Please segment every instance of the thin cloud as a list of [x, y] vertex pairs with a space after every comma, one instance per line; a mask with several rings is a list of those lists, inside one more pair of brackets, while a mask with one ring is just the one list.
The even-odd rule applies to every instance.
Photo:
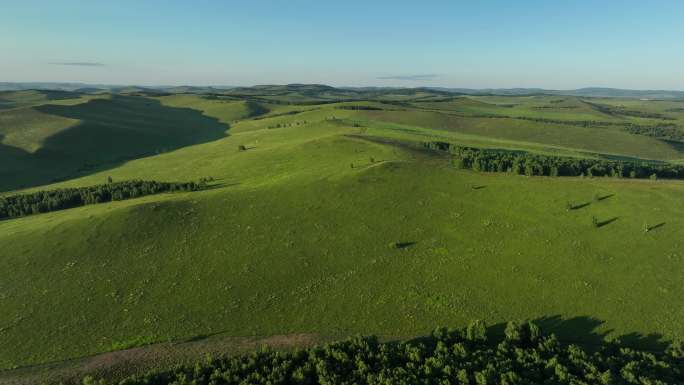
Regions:
[[48, 63], [52, 65], [75, 66], [94, 67], [98, 67], [105, 66], [105, 64], [97, 62], [55, 62], [51, 63]]
[[401, 75], [387, 76], [379, 77], [376, 79], [385, 80], [390, 80], [411, 81], [421, 81], [437, 79], [440, 76], [436, 74], [414, 74], [412, 75]]

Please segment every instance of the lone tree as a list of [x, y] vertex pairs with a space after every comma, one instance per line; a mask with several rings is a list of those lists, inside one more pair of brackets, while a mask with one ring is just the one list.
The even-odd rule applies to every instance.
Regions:
[[110, 176], [108, 176], [107, 181], [109, 184], [113, 183], [113, 178]]
[[239, 151], [246, 151], [247, 149], [245, 145], [239, 145], [238, 148]]

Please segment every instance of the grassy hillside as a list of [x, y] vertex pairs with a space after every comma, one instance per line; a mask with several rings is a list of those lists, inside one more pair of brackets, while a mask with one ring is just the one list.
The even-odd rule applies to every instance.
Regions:
[[473, 135], [495, 139], [504, 139], [519, 142], [535, 143], [605, 154], [629, 156], [648, 159], [668, 160], [684, 158], [684, 151], [681, 145], [643, 136], [635, 135], [609, 127], [588, 127], [505, 118], [469, 118], [447, 113], [408, 110], [410, 111], [364, 111], [360, 114], [365, 120], [396, 123], [416, 127], [425, 127], [433, 129]]
[[[422, 335], [437, 325], [461, 326], [476, 318], [495, 323], [512, 319], [591, 319], [598, 333], [625, 335], [628, 342], [653, 347], [659, 338], [684, 337], [680, 305], [684, 272], [680, 241], [684, 215], [684, 183], [677, 181], [527, 177], [456, 170], [445, 155], [417, 150], [395, 140], [417, 141], [442, 137], [464, 144], [593, 157], [599, 153], [662, 159], [682, 158], [677, 149], [658, 139], [626, 133], [613, 128], [593, 128], [510, 119], [472, 118], [431, 111], [405, 105], [355, 102], [384, 110], [342, 110], [339, 103], [308, 106], [262, 105], [268, 112], [250, 113], [246, 101], [226, 101], [176, 94], [155, 99], [119, 96], [72, 106], [44, 105], [33, 109], [53, 117], [79, 120], [77, 125], [45, 137], [36, 153], [64, 149], [77, 158], [128, 151], [201, 142], [148, 157], [126, 161], [42, 188], [95, 185], [111, 178], [184, 181], [210, 176], [216, 179], [216, 188], [201, 192], [164, 194], [0, 221], [0, 269], [8, 274], [0, 283], [0, 347], [0, 367], [6, 368], [72, 358], [141, 344], [217, 334], [234, 337], [313, 333], [322, 339], [358, 333], [400, 337]], [[566, 340], [582, 339], [570, 323], [546, 326]], [[34, 159], [31, 154], [0, 149], [0, 156]], [[17, 161], [29, 176], [39, 173], [28, 160]], [[19, 176], [6, 172], [3, 183], [16, 186]], [[102, 145], [96, 132], [116, 141], [110, 146]], [[592, 217], [611, 222], [599, 229], [592, 225]], [[583, 205], [579, 210], [566, 211], [567, 201]], [[231, 121], [230, 136], [223, 136], [226, 123]], [[474, 108], [485, 102], [465, 102]], [[645, 233], [645, 225], [658, 227]]]
[[0, 111], [0, 135], [4, 149], [1, 156], [6, 160], [0, 167], [0, 191], [32, 186], [91, 173], [96, 170], [113, 168], [127, 160], [172, 150], [181, 147], [214, 140], [224, 136], [229, 126], [194, 109], [165, 106], [156, 100], [148, 98], [116, 95], [108, 98], [93, 99], [83, 103], [62, 105], [50, 103], [29, 107]]

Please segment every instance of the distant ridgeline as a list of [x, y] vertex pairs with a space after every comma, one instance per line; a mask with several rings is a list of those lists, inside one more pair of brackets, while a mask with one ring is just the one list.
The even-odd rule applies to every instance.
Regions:
[[81, 383], [85, 385], [137, 385], [186, 384], [206, 385], [277, 384], [345, 384], [374, 385], [445, 384], [512, 385], [535, 384], [573, 385], [592, 384], [648, 384], [655, 385], [680, 384], [684, 374], [684, 351], [680, 344], [673, 344], [663, 352], [649, 352], [630, 348], [617, 341], [607, 342], [595, 351], [586, 350], [579, 346], [563, 344], [553, 335], [545, 336], [534, 323], [508, 323], [502, 337], [487, 336], [486, 324], [475, 322], [463, 329], [436, 329], [432, 336], [408, 342], [380, 343], [376, 337], [355, 337], [348, 340], [310, 348], [284, 352], [265, 350], [234, 356], [214, 358], [210, 357], [193, 365], [182, 366], [166, 371], [154, 370], [146, 374], [131, 377], [118, 382], [85, 377]]
[[195, 191], [205, 188], [209, 179], [202, 178], [199, 183], [193, 182], [172, 182], [174, 183], [151, 181], [135, 180], [104, 184], [86, 187], [58, 189], [6, 196], [0, 196], [0, 219], [20, 217], [35, 214], [72, 208], [87, 205], [128, 199], [166, 192], [183, 191]]
[[431, 149], [448, 152], [454, 156], [454, 164], [457, 168], [472, 169], [476, 171], [493, 172], [507, 172], [520, 175], [535, 176], [601, 176], [635, 178], [649, 178], [684, 179], [684, 166], [667, 163], [660, 163], [641, 161], [624, 161], [551, 156], [518, 151], [483, 149], [460, 146], [445, 142], [425, 142], [424, 146]]

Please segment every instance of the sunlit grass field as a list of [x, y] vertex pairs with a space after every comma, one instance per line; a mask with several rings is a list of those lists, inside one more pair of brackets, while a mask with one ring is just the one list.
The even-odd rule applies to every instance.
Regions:
[[[336, 337], [359, 333], [395, 337], [421, 336], [438, 325], [460, 326], [479, 318], [491, 324], [507, 320], [551, 317], [596, 319], [597, 333], [629, 336], [629, 342], [642, 345], [683, 336], [684, 255], [681, 245], [684, 211], [684, 182], [591, 178], [550, 178], [481, 173], [455, 169], [446, 155], [417, 149], [423, 140], [443, 140], [480, 147], [513, 149], [591, 158], [606, 155], [665, 160], [684, 159], [677, 144], [617, 130], [500, 118], [455, 116], [463, 105], [531, 103], [525, 98], [480, 97], [471, 101], [431, 102], [431, 109], [376, 100], [341, 104], [291, 105], [208, 99], [197, 95], [174, 95], [157, 97], [121, 96], [69, 106], [35, 105], [26, 108], [26, 126], [2, 123], [2, 156], [15, 160], [27, 176], [18, 175], [10, 162], [0, 166], [3, 191], [83, 186], [130, 179], [185, 181], [214, 177], [214, 186], [206, 191], [158, 195], [0, 221], [0, 368], [10, 368], [68, 359], [147, 343], [182, 340], [205, 335], [260, 336], [306, 333]], [[29, 146], [39, 153], [63, 131], [62, 148], [73, 149], [83, 144], [72, 125], [41, 124], [36, 109], [50, 122], [78, 119], [81, 129], [111, 134], [105, 146], [93, 135], [93, 144], [80, 148], [75, 164], [87, 157], [94, 166], [51, 185], [39, 163], [27, 150], [21, 158], [4, 149]], [[173, 148], [110, 163], [131, 147], [153, 149], [167, 139]], [[584, 338], [575, 329], [550, 327], [563, 338], [573, 342]], [[615, 119], [586, 111], [569, 119]], [[0, 123], [8, 120], [22, 109], [0, 110]], [[372, 106], [383, 110], [339, 109], [343, 105]], [[592, 225], [592, 216], [611, 223], [598, 229]], [[18, 126], [27, 144], [15, 147]], [[546, 103], [563, 97], [549, 96], [533, 103]], [[568, 212], [567, 202], [586, 206]], [[662, 113], [673, 106], [652, 107]], [[525, 107], [493, 107], [510, 110]]]

